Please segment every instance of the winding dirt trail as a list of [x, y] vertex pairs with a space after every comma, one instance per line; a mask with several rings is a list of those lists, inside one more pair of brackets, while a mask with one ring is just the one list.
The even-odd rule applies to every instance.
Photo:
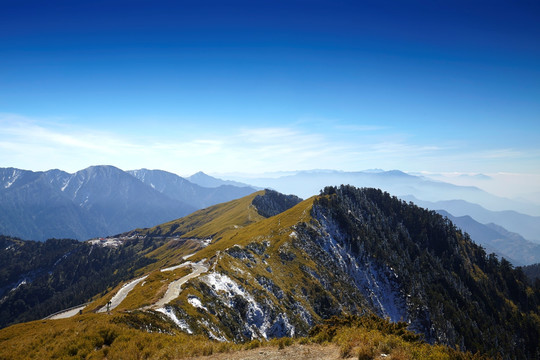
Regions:
[[197, 277], [203, 273], [208, 271], [208, 268], [205, 264], [206, 258], [197, 263], [187, 263], [193, 268], [193, 272], [181, 278], [170, 283], [166, 292], [162, 298], [150, 307], [155, 308], [160, 308], [162, 307], [179, 296], [181, 292], [181, 286], [189, 280]]
[[[162, 298], [153, 305], [143, 308], [143, 310], [152, 308], [153, 309], [161, 308], [166, 304], [173, 300], [180, 295], [182, 285], [191, 279], [195, 278], [203, 273], [208, 271], [208, 267], [206, 265], [206, 258], [197, 263], [187, 262], [168, 268], [161, 269], [162, 272], [171, 271], [182, 267], [191, 266], [193, 270], [192, 273], [170, 283], [166, 292]], [[99, 309], [97, 312], [102, 313], [115, 309], [139, 283], [146, 279], [148, 275], [144, 276], [131, 281], [122, 286], [120, 290], [111, 298], [110, 305], [107, 309], [106, 305]], [[86, 304], [73, 308], [67, 309], [44, 318], [47, 319], [60, 319], [73, 317], [86, 307]], [[183, 257], [185, 260], [195, 254], [191, 254]]]
[[134, 280], [126, 284], [112, 297], [111, 302], [109, 309], [105, 306], [98, 310], [98, 314], [99, 313], [107, 312], [107, 310], [112, 310], [118, 306], [127, 296], [132, 289], [138, 284], [142, 281], [146, 279], [148, 275], [142, 277]]
[[87, 306], [85, 304], [77, 307], [71, 308], [49, 316], [43, 319], [52, 319], [52, 320], [68, 318], [72, 317], [76, 315]]

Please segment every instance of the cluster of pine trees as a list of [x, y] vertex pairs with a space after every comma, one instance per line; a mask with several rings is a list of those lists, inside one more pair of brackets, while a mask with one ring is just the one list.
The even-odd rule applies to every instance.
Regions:
[[521, 268], [515, 268], [504, 258], [499, 260], [494, 254], [488, 254], [446, 218], [436, 213], [405, 202], [377, 189], [360, 189], [349, 186], [324, 188], [317, 203], [321, 208], [327, 209], [326, 214], [340, 224], [340, 229], [345, 232], [351, 249], [358, 256], [369, 254], [383, 266], [393, 268], [398, 275], [401, 292], [410, 295], [411, 308], [426, 309], [425, 314], [416, 313], [425, 320], [423, 331], [427, 340], [459, 345], [463, 349], [496, 355], [500, 353], [514, 353], [519, 358], [532, 358], [540, 353], [540, 287], [538, 281], [533, 287]]

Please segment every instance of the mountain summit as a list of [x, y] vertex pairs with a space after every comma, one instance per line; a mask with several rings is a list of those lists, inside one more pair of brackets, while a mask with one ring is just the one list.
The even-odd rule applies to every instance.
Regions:
[[226, 180], [222, 180], [208, 175], [201, 171], [186, 178], [191, 182], [198, 185], [203, 187], [214, 188], [219, 187], [225, 185], [229, 185], [239, 187], [246, 187], [250, 185], [234, 181]]

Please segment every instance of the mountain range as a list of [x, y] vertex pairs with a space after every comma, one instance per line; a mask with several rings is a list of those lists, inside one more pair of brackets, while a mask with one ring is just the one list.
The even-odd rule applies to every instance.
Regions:
[[[513, 210], [521, 213], [540, 216], [540, 206], [535, 204], [496, 196], [476, 187], [470, 186], [460, 186], [440, 181], [433, 180], [429, 178], [410, 174], [397, 170], [386, 171], [380, 170], [372, 170], [351, 172], [331, 170], [311, 170], [307, 171], [298, 171], [291, 174], [278, 174], [277, 176], [256, 178], [250, 177], [234, 176], [235, 180], [249, 183], [254, 186], [273, 189], [283, 193], [296, 195], [305, 198], [315, 195], [326, 186], [338, 186], [342, 184], [347, 184], [359, 187], [369, 187], [378, 188], [400, 197], [411, 195], [418, 199], [431, 202], [460, 199], [483, 206], [488, 209], [496, 211]], [[540, 239], [536, 232], [534, 239]]]
[[247, 195], [256, 190], [249, 187], [238, 187], [229, 185], [207, 188], [190, 182], [176, 175], [162, 171], [144, 169], [126, 172], [112, 166], [93, 166], [72, 174], [58, 170], [35, 172], [11, 168], [0, 168], [0, 233], [27, 239], [44, 240], [48, 238], [70, 238], [82, 240], [120, 233], [139, 226], [150, 226], [181, 217], [201, 208]]
[[[258, 186], [264, 185], [285, 193], [292, 193], [305, 197], [315, 194], [326, 185], [350, 184], [359, 187], [370, 187], [379, 188], [395, 195], [402, 199], [432, 210], [442, 210], [460, 227], [471, 235], [474, 241], [502, 257], [512, 260], [514, 265], [526, 265], [540, 262], [538, 247], [540, 243], [540, 216], [534, 216], [507, 209], [517, 209], [537, 215], [540, 211], [536, 205], [495, 196], [475, 187], [459, 186], [415, 175], [408, 174], [398, 170], [388, 171], [375, 169], [365, 171], [349, 172], [330, 170], [321, 170], [301, 171], [290, 173], [278, 173], [275, 177], [255, 178], [237, 178]], [[505, 209], [497, 211], [489, 210], [484, 207], [498, 209]], [[470, 215], [470, 219], [461, 218]]]
[[457, 200], [437, 201], [433, 202], [419, 199], [413, 196], [403, 196], [399, 198], [409, 201], [411, 201], [420, 206], [435, 210], [443, 209], [455, 216], [470, 216], [482, 224], [496, 224], [503, 227], [511, 232], [518, 233], [526, 239], [533, 242], [540, 243], [540, 216], [533, 216], [509, 210], [501, 211], [491, 211], [479, 205], [463, 200]]
[[[0, 169], [0, 233], [27, 239], [44, 240], [48, 238], [72, 238], [82, 240], [116, 234], [138, 227], [148, 227], [186, 215], [196, 210], [245, 196], [258, 189], [241, 182], [218, 179], [200, 172], [186, 178], [165, 171], [145, 169], [126, 171], [110, 166], [95, 166], [72, 174], [57, 170], [34, 172], [10, 168]], [[399, 195], [403, 199], [433, 210], [443, 210], [456, 224], [469, 233], [474, 241], [501, 256], [511, 260], [514, 265], [526, 265], [540, 261], [537, 242], [540, 231], [540, 217], [523, 214], [515, 211], [492, 211], [464, 200], [427, 201], [410, 194], [421, 194], [428, 196], [435, 188], [438, 198], [475, 194], [492, 200], [497, 198], [476, 188], [466, 188], [431, 180], [397, 171], [374, 170], [350, 173], [327, 170], [313, 170], [266, 180], [275, 187], [285, 188], [296, 194], [310, 194], [314, 185], [327, 182], [331, 184], [352, 183], [369, 186], [373, 184], [381, 188], [389, 188], [410, 195]]]
[[540, 244], [529, 241], [525, 239], [519, 234], [511, 232], [500, 226], [492, 223], [486, 224], [481, 224], [468, 215], [456, 217], [444, 210], [437, 210], [437, 212], [446, 217], [462, 230], [467, 232], [475, 243], [484, 247], [487, 252], [497, 254], [500, 258], [504, 257], [516, 266], [521, 265], [528, 265], [540, 263]]
[[[540, 354], [540, 282], [533, 286], [520, 269], [516, 269], [507, 261], [488, 254], [446, 217], [401, 200], [377, 189], [342, 186], [324, 188], [319, 195], [305, 200], [268, 190], [199, 210], [187, 216], [150, 228], [139, 228], [102, 241], [73, 242], [68, 240], [51, 240], [41, 244], [3, 237], [0, 311], [7, 324], [31, 318], [39, 319], [47, 312], [78, 305], [74, 310], [54, 315], [49, 319], [20, 324], [0, 330], [0, 356], [103, 358], [133, 357], [144, 350], [147, 357], [160, 357], [166, 354], [184, 356], [205, 338], [210, 340], [203, 346], [218, 350], [230, 342], [247, 344], [266, 339], [315, 335], [320, 342], [331, 339], [340, 331], [335, 324], [350, 324], [350, 332], [367, 339], [370, 331], [390, 331], [395, 337], [371, 343], [370, 358], [381, 356], [429, 358], [430, 354], [418, 355], [421, 344], [437, 344], [472, 353], [435, 358], [472, 358], [472, 354], [509, 359], [536, 359]], [[360, 351], [361, 340], [351, 344], [345, 355]], [[366, 323], [375, 324], [368, 330], [361, 330]], [[100, 262], [108, 262], [108, 267], [99, 267]], [[335, 325], [324, 328], [325, 320]]]

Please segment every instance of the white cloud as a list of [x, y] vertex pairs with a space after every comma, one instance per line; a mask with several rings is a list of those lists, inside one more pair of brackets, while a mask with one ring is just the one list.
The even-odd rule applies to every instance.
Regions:
[[338, 135], [312, 131], [309, 126], [246, 127], [211, 130], [204, 133], [184, 132], [178, 140], [178, 129], [171, 129], [156, 123], [158, 137], [133, 130], [130, 135], [77, 125], [70, 121], [26, 118], [18, 115], [2, 114], [0, 118], [0, 166], [11, 166], [35, 170], [58, 168], [72, 172], [95, 164], [110, 164], [125, 169], [148, 168], [161, 169], [184, 175], [189, 175], [200, 170], [213, 173], [228, 173], [232, 172], [257, 173], [325, 168], [351, 171], [369, 168], [397, 169], [412, 171], [446, 172], [450, 171], [473, 172], [519, 171], [507, 168], [509, 159], [516, 166], [524, 157], [533, 162], [540, 157], [538, 153], [524, 153], [508, 148], [465, 152], [456, 147], [450, 147], [444, 144], [414, 144], [398, 134], [382, 133], [375, 137], [349, 136], [343, 139]]

